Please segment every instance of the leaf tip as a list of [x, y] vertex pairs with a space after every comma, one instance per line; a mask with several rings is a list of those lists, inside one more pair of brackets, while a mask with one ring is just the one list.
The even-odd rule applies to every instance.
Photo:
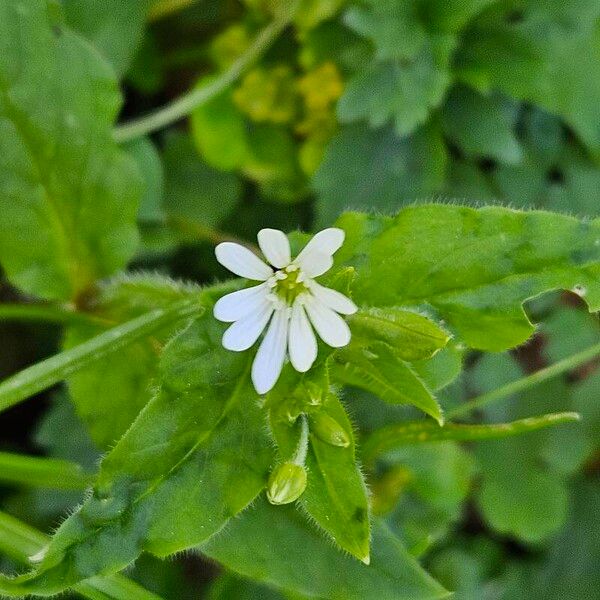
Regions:
[[371, 561], [370, 556], [369, 554], [366, 555], [360, 558], [361, 562], [368, 566], [369, 566]]

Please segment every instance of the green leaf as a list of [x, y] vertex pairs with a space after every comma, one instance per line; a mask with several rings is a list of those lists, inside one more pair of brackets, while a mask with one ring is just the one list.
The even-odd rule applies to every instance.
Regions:
[[484, 13], [469, 29], [457, 58], [457, 68], [462, 78], [483, 91], [496, 88], [516, 98], [535, 103], [564, 118], [586, 144], [596, 153], [600, 148], [600, 107], [598, 100], [600, 93], [600, 49], [595, 24], [600, 13], [598, 5], [587, 0], [570, 0], [557, 7], [538, 2], [521, 11], [519, 21], [513, 22], [510, 17], [515, 8], [509, 3], [497, 5]]
[[524, 212], [498, 207], [475, 209], [458, 206], [432, 204], [405, 208], [395, 218], [348, 213], [339, 219], [338, 225], [346, 231], [346, 241], [336, 258], [339, 266], [356, 268], [356, 275], [351, 289], [356, 303], [380, 306], [426, 306], [435, 311], [471, 348], [498, 351], [523, 343], [534, 330], [522, 307], [524, 301], [552, 289], [578, 289], [592, 311], [600, 309], [600, 287], [597, 282], [600, 271], [600, 221], [581, 221], [572, 217], [542, 212]]
[[248, 505], [264, 487], [272, 457], [272, 450], [264, 428], [264, 418], [248, 378], [249, 356], [225, 351], [220, 344], [223, 327], [211, 317], [196, 322], [169, 343], [163, 355], [161, 366], [161, 388], [125, 435], [104, 459], [92, 495], [60, 527], [35, 571], [17, 578], [0, 580], [0, 589], [5, 595], [44, 594], [57, 593], [78, 582], [98, 574], [118, 571], [133, 561], [144, 549], [161, 557], [197, 545], [218, 531], [234, 516]]
[[464, 348], [455, 343], [450, 342], [445, 348], [435, 354], [432, 358], [413, 362], [411, 366], [420, 378], [430, 390], [435, 391], [441, 390], [451, 384], [460, 374], [463, 368], [463, 360]]
[[[324, 391], [324, 402], [309, 413], [310, 431], [310, 447], [306, 461], [308, 472], [308, 486], [299, 500], [308, 515], [336, 541], [339, 546], [367, 564], [369, 560], [369, 518], [366, 488], [360, 471], [356, 463], [352, 427], [343, 406], [334, 394], [327, 392], [327, 385]], [[293, 456], [298, 442], [298, 425], [292, 428], [286, 408], [287, 395], [278, 391], [278, 400], [271, 400], [270, 425], [282, 460], [288, 460]], [[347, 444], [336, 446], [320, 437], [315, 421], [325, 416], [344, 432]]]
[[[346, 600], [415, 600], [447, 597], [448, 593], [426, 574], [400, 543], [380, 521], [374, 522], [371, 564], [367, 566], [339, 552], [297, 511], [292, 507], [271, 506], [264, 499], [260, 499], [239, 518], [231, 521], [225, 532], [212, 538], [200, 548], [202, 552], [237, 572], [256, 581], [268, 583], [312, 597], [339, 598]], [[290, 568], [290, 564], [299, 565], [299, 568]]]
[[[200, 153], [210, 166], [226, 171], [237, 169], [243, 166], [248, 160], [251, 153], [248, 141], [247, 129], [244, 116], [234, 104], [230, 88], [213, 99], [194, 109], [190, 117], [191, 133], [194, 141]], [[198, 84], [201, 88], [211, 80], [202, 79]]]
[[376, 58], [383, 61], [399, 59], [414, 58], [426, 41], [427, 35], [419, 19], [416, 3], [393, 0], [378, 1], [374, 0], [367, 0], [363, 6], [356, 6], [349, 9], [344, 16], [345, 24], [360, 35], [372, 41], [376, 49]]
[[496, 0], [427, 0], [419, 7], [422, 20], [433, 30], [456, 33], [463, 29], [469, 22], [474, 17], [488, 5], [494, 3]]
[[[151, 396], [150, 390], [157, 373], [161, 347], [181, 324], [177, 321], [172, 321], [153, 331], [152, 335], [120, 349], [76, 372], [67, 379], [70, 394], [79, 415], [86, 425], [95, 443], [102, 449], [111, 447], [129, 427]], [[102, 286], [93, 307], [93, 313], [98, 322], [75, 324], [68, 328], [63, 345], [65, 349], [74, 348], [107, 330], [107, 324], [124, 323], [154, 309], [167, 309], [175, 303], [200, 297], [200, 288], [193, 285], [182, 285], [170, 279], [153, 275], [140, 274], [132, 276], [120, 277]]]
[[[4, 513], [0, 513], [0, 549], [16, 560], [25, 564], [30, 563], [30, 557], [35, 555], [42, 551], [48, 542], [49, 538], [33, 528]], [[91, 600], [160, 600], [158, 596], [142, 588], [137, 584], [120, 575], [114, 575], [106, 578], [95, 577], [86, 582], [74, 586], [73, 590]]]
[[581, 417], [576, 413], [563, 413], [549, 414], [538, 417], [531, 417], [507, 423], [485, 424], [478, 425], [449, 423], [441, 427], [430, 421], [400, 423], [379, 429], [372, 433], [362, 444], [363, 457], [367, 460], [400, 446], [450, 440], [457, 441], [473, 441], [503, 438], [538, 430], [567, 422], [578, 421]]
[[124, 145], [124, 149], [134, 158], [144, 181], [144, 191], [138, 211], [138, 220], [145, 222], [159, 222], [163, 219], [162, 205], [164, 193], [164, 171], [161, 158], [156, 147], [149, 138], [144, 137]]
[[130, 0], [126, 2], [119, 0], [105, 0], [98, 2], [91, 0], [63, 0], [63, 5], [68, 25], [88, 39], [113, 66], [116, 72], [120, 75], [126, 73], [142, 37], [146, 14], [152, 0]]
[[373, 63], [350, 80], [337, 106], [337, 114], [342, 123], [365, 119], [375, 128], [383, 126], [392, 121], [399, 137], [413, 133], [418, 126], [425, 123], [431, 111], [442, 103], [446, 89], [452, 83], [449, 68], [451, 55], [455, 45], [454, 36], [433, 36], [415, 57], [393, 62]]
[[440, 189], [444, 182], [446, 155], [439, 131], [429, 126], [420, 129], [411, 136], [399, 138], [391, 127], [373, 131], [364, 125], [345, 126], [332, 140], [327, 148], [323, 162], [314, 177], [313, 184], [318, 196], [316, 205], [318, 226], [329, 226], [342, 211], [348, 209], [365, 210], [396, 211], [403, 205], [417, 198], [430, 197]]
[[505, 535], [512, 535], [530, 543], [540, 543], [560, 530], [565, 521], [567, 510], [567, 494], [564, 482], [553, 473], [541, 468], [535, 464], [536, 457], [531, 455], [528, 446], [513, 442], [491, 441], [478, 446], [477, 457], [485, 475], [477, 495], [477, 502], [486, 521], [496, 530]]
[[371, 343], [379, 341], [386, 343], [392, 347], [396, 355], [403, 360], [412, 361], [430, 358], [447, 344], [450, 336], [429, 318], [416, 312], [394, 307], [378, 308], [363, 309], [348, 319], [349, 324], [354, 338], [360, 340], [362, 344], [368, 347]]
[[[584, 439], [574, 431], [567, 445], [554, 445], [555, 434], [563, 430], [579, 430], [581, 425], [565, 425], [560, 428], [535, 432], [509, 440], [487, 441], [476, 445], [476, 454], [482, 474], [482, 481], [475, 497], [483, 516], [490, 526], [506, 535], [511, 535], [531, 544], [541, 543], [557, 533], [564, 523], [567, 512], [567, 490], [565, 476], [568, 472], [560, 462], [572, 463], [572, 451], [579, 453], [578, 439]], [[568, 405], [569, 392], [565, 382], [555, 379], [529, 389], [497, 406], [486, 409], [487, 418], [504, 419], [519, 418], [531, 412], [534, 406], [536, 411]], [[480, 390], [494, 389], [498, 383], [513, 379], [515, 370], [520, 371], [517, 362], [509, 355], [484, 355], [471, 374], [471, 386]]]
[[[374, 510], [383, 515], [412, 552], [419, 554], [430, 545], [446, 536], [452, 524], [460, 520], [464, 504], [472, 485], [475, 467], [471, 454], [452, 441], [438, 444], [425, 444], [414, 447], [404, 446], [385, 456], [380, 463], [381, 478], [373, 480], [372, 485]], [[397, 483], [390, 485], [395, 477]]]
[[54, 20], [45, 0], [14, 0], [0, 5], [0, 167], [4, 176], [0, 194], [0, 260], [11, 281], [28, 293], [53, 299], [74, 299], [84, 292], [98, 279], [121, 269], [131, 257], [137, 244], [135, 221], [141, 186], [135, 163], [116, 147], [111, 137], [111, 129], [121, 101], [114, 75], [98, 54], [76, 35]]
[[493, 95], [481, 95], [466, 87], [456, 87], [449, 95], [443, 107], [443, 127], [448, 138], [458, 145], [467, 157], [489, 157], [505, 163], [517, 163], [521, 160], [522, 152], [513, 130], [516, 115], [508, 102], [501, 97]]
[[394, 404], [407, 404], [415, 406], [431, 416], [441, 424], [443, 423], [442, 410], [434, 396], [409, 363], [399, 359], [394, 350], [384, 343], [373, 343], [367, 349], [351, 342], [350, 346], [339, 350], [333, 357], [331, 368], [332, 379], [341, 383], [372, 392], [385, 401]]
[[165, 182], [164, 210], [169, 217], [199, 224], [204, 227], [214, 227], [231, 214], [238, 201], [241, 190], [240, 181], [236, 175], [219, 171], [207, 165], [198, 155], [189, 136], [181, 133], [173, 133], [167, 136], [164, 153], [164, 160], [166, 177]]
[[215, 580], [211, 586], [207, 596], [207, 600], [230, 600], [235, 598], [235, 600], [267, 600], [285, 600], [283, 596], [275, 590], [255, 583], [236, 576], [229, 573], [225, 573]]

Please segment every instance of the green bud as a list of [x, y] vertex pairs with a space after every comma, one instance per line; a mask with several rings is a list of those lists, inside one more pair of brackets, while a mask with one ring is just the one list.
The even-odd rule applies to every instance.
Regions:
[[340, 447], [348, 447], [350, 444], [350, 439], [346, 430], [333, 418], [322, 411], [311, 416], [311, 431], [321, 440], [329, 444]]
[[301, 496], [305, 489], [307, 484], [307, 475], [304, 467], [292, 462], [287, 462], [279, 465], [273, 470], [269, 478], [267, 490], [267, 496], [270, 503], [276, 505], [281, 505], [293, 502]]

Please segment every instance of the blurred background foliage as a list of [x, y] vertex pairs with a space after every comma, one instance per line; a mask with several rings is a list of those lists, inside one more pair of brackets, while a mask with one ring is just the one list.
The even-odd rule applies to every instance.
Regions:
[[[600, 0], [301, 0], [291, 23], [232, 85], [195, 109], [187, 119], [125, 143], [144, 176], [145, 192], [138, 216], [143, 240], [133, 268], [151, 269], [203, 283], [226, 276], [213, 259], [214, 242], [234, 238], [251, 241], [261, 227], [310, 230], [330, 224], [342, 210], [350, 208], [390, 213], [409, 203], [437, 200], [474, 204], [497, 203], [522, 208], [544, 208], [590, 217], [598, 216], [600, 179]], [[497, 422], [570, 409], [582, 413], [584, 421], [505, 440], [458, 445], [451, 442], [406, 447], [384, 456], [371, 483], [373, 510], [380, 513], [457, 599], [600, 599], [600, 370], [592, 363], [480, 410], [473, 419]], [[67, 23], [91, 42], [120, 75], [124, 92], [123, 122], [150, 113], [190, 89], [209, 85], [235, 66], [265, 26], [290, 7], [289, 0], [62, 0]], [[573, 294], [554, 293], [530, 302], [529, 312], [541, 326], [529, 344], [508, 354], [467, 355], [464, 375], [440, 394], [446, 409], [600, 342], [600, 325]], [[44, 395], [3, 415], [1, 449], [75, 460], [91, 469], [114, 432], [88, 432], [63, 391]], [[282, 595], [234, 576], [192, 555], [165, 562], [144, 557], [129, 575], [166, 598], [277, 599]], [[1, 324], [0, 371], [4, 376], [55, 352], [61, 332], [52, 325]], [[2, 485], [1, 508], [47, 531], [81, 498], [77, 491], [30, 490]], [[384, 423], [403, 420], [410, 411], [388, 407], [352, 390], [345, 400], [361, 435]], [[135, 391], [135, 370], [152, 357], [133, 356], [127, 389]], [[15, 291], [4, 284], [3, 300], [16, 300]]]

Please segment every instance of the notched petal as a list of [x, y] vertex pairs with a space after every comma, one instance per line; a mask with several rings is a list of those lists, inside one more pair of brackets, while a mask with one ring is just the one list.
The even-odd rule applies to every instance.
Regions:
[[259, 231], [257, 238], [261, 250], [270, 264], [279, 269], [283, 268], [290, 264], [291, 260], [291, 254], [290, 245], [287, 236], [280, 230], [266, 228]]

